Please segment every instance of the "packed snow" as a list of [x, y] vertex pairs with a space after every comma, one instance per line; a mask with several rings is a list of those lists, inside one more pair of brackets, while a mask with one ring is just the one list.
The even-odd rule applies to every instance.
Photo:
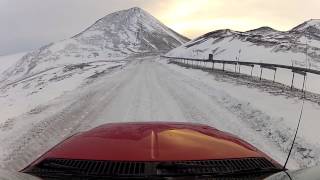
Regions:
[[14, 117], [32, 110], [34, 108], [41, 104], [45, 103], [55, 98], [60, 96], [66, 92], [73, 90], [78, 87], [87, 82], [92, 77], [101, 73], [105, 73], [106, 71], [116, 67], [122, 66], [126, 63], [123, 61], [109, 62], [97, 61], [99, 62], [94, 62], [82, 64], [70, 65], [62, 67], [57, 68], [53, 68], [48, 70], [1, 87], [0, 88], [0, 102], [1, 106], [0, 111], [1, 116], [0, 120], [0, 124], [6, 124], [10, 119]]

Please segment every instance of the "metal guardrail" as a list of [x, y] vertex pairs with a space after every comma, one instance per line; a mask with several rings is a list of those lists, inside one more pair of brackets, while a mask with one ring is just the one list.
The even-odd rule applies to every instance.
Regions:
[[[183, 63], [187, 63], [188, 65], [188, 61], [197, 62], [212, 63], [212, 69], [214, 69], [214, 64], [219, 63], [219, 64], [223, 64], [223, 72], [225, 69], [225, 64], [229, 64], [238, 65], [248, 66], [252, 68], [251, 73], [251, 77], [253, 68], [255, 65], [260, 66], [261, 70], [260, 77], [260, 81], [262, 78], [262, 73], [264, 68], [269, 69], [274, 71], [274, 78], [274, 82], [276, 77], [276, 72], [278, 68], [287, 69], [291, 70], [293, 74], [292, 78], [291, 89], [293, 88], [294, 78], [295, 78], [295, 74], [299, 74], [303, 76], [304, 76], [304, 80], [302, 90], [303, 90], [307, 73], [311, 73], [313, 74], [320, 75], [320, 71], [319, 70], [311, 69], [300, 67], [284, 65], [279, 64], [265, 63], [254, 62], [242, 61], [224, 60], [212, 59], [202, 59], [186, 58], [178, 57], [160, 56], [160, 57], [169, 59], [181, 61]], [[213, 58], [209, 54], [209, 58]], [[236, 72], [236, 68], [235, 66], [235, 70]], [[240, 68], [239, 71], [240, 73]]]
[[207, 62], [225, 64], [236, 64], [248, 66], [254, 65], [258, 65], [265, 68], [267, 67], [271, 67], [287, 69], [294, 70], [292, 71], [299, 72], [297, 71], [303, 72], [315, 74], [320, 75], [320, 71], [317, 70], [300, 67], [292, 66], [277, 64], [264, 63], [254, 62], [239, 61], [227, 60], [219, 60], [213, 59], [215, 60], [204, 59], [200, 59], [186, 58], [174, 57], [162, 56], [160, 57], [172, 59], [177, 59], [193, 61]]

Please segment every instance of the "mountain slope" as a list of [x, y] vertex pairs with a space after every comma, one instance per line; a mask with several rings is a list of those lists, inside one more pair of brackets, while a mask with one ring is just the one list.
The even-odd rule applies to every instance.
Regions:
[[54, 67], [59, 67], [70, 64], [85, 63], [100, 60], [119, 60], [134, 54], [146, 52], [166, 52], [180, 45], [188, 40], [188, 39], [178, 34], [164, 25], [145, 11], [139, 8], [133, 8], [117, 12], [116, 12], [106, 16], [96, 22], [84, 31], [69, 39], [47, 45], [24, 56], [17, 64], [6, 71], [1, 79], [7, 83], [19, 79], [35, 74]]
[[166, 55], [170, 56], [185, 57], [208, 58], [208, 54], [213, 53], [215, 59], [234, 60], [239, 56], [239, 52], [241, 52], [240, 57], [240, 61], [255, 61], [269, 63], [287, 64], [291, 65], [292, 63], [297, 66], [306, 66], [306, 43], [308, 43], [308, 66], [315, 68], [320, 68], [320, 20], [310, 20], [296, 27], [289, 31], [285, 32], [275, 30], [269, 27], [264, 27], [245, 32], [232, 31], [228, 29], [215, 31], [208, 33], [185, 44], [171, 51]]
[[[10, 121], [10, 119], [23, 113], [32, 112], [42, 104], [46, 103], [68, 92], [88, 86], [98, 79], [107, 74], [113, 73], [125, 69], [128, 62], [136, 57], [140, 58], [146, 55], [165, 52], [184, 43], [187, 39], [168, 28], [142, 9], [136, 8], [132, 8], [107, 15], [79, 34], [69, 39], [54, 43], [49, 44], [31, 52], [19, 58], [15, 59], [15, 63], [1, 62], [0, 75], [0, 128], [2, 122]], [[6, 61], [9, 57], [0, 58]]]

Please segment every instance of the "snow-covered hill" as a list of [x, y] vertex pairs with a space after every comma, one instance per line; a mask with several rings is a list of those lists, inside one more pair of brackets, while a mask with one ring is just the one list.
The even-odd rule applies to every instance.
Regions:
[[289, 31], [284, 32], [275, 30], [269, 27], [263, 27], [253, 30], [245, 32], [240, 32], [227, 29], [210, 32], [183, 45], [171, 51], [167, 54], [168, 56], [202, 58], [208, 58], [208, 54], [213, 53], [215, 59], [234, 60], [240, 55], [240, 61], [252, 61], [270, 63], [287, 64], [291, 65], [293, 63], [297, 66], [306, 66], [306, 56], [305, 54], [307, 46], [308, 61], [309, 61], [307, 65], [318, 69], [320, 68], [320, 20], [310, 20], [296, 27]]
[[188, 39], [178, 34], [164, 25], [148, 13], [139, 8], [133, 8], [113, 13], [104, 17], [82, 32], [71, 38], [55, 43], [51, 43], [25, 55], [18, 63], [10, 68], [2, 74], [1, 80], [7, 83], [56, 67], [72, 64], [93, 62], [99, 60], [115, 60], [122, 59], [131, 55], [144, 52], [166, 52], [180, 45], [188, 40]]
[[145, 11], [139, 8], [132, 8], [107, 15], [82, 32], [69, 39], [54, 43], [49, 44], [38, 49], [30, 52], [21, 57], [14, 56], [15, 59], [7, 57], [0, 58], [0, 127], [2, 122], [21, 114], [30, 111], [39, 105], [52, 100], [67, 92], [84, 86], [96, 79], [96, 78], [114, 71], [115, 68], [122, 69], [133, 56], [136, 58], [148, 54], [162, 53], [179, 46], [187, 41], [188, 39], [178, 34], [164, 25]]

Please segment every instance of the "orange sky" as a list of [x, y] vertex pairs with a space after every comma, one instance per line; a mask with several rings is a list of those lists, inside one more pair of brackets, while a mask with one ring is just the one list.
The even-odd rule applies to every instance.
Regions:
[[192, 38], [213, 30], [227, 28], [243, 31], [265, 26], [269, 26], [279, 30], [288, 30], [301, 23], [312, 18], [315, 19], [320, 17], [320, 0], [239, 0], [162, 0], [160, 1], [150, 0], [145, 9], [150, 12], [167, 25], [180, 33], [181, 33]]

